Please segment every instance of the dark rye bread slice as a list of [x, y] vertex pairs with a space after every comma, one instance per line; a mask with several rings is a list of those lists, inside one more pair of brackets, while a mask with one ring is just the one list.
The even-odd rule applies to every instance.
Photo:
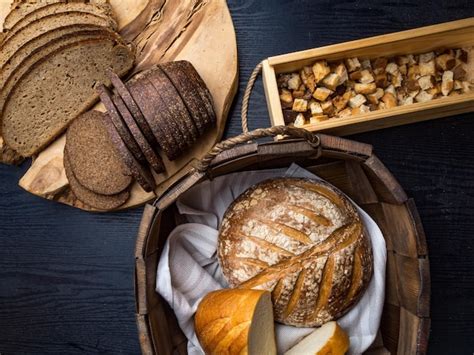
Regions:
[[39, 61], [60, 49], [64, 47], [84, 40], [108, 38], [114, 39], [118, 41], [120, 39], [116, 33], [102, 27], [98, 30], [72, 33], [52, 41], [46, 45], [35, 50], [20, 63], [15, 66], [12, 71], [7, 70], [0, 72], [0, 112], [2, 112], [10, 94], [21, 77], [23, 77]]
[[159, 145], [151, 129], [143, 115], [138, 105], [135, 101], [128, 88], [122, 81], [118, 75], [109, 69], [107, 72], [108, 77], [111, 82], [117, 93], [121, 98], [134, 118], [144, 136], [157, 155]]
[[128, 169], [115, 149], [107, 128], [109, 120], [107, 115], [99, 111], [91, 110], [79, 116], [69, 127], [66, 134], [66, 141], [65, 150], [75, 177], [82, 186], [96, 193], [104, 195], [115, 195], [125, 190], [130, 184], [132, 180]]
[[215, 126], [217, 121], [212, 96], [207, 86], [204, 81], [191, 63], [183, 60], [184, 61], [176, 61], [174, 65], [178, 66], [185, 73], [186, 73], [191, 80], [199, 94], [205, 106], [209, 116], [210, 120], [208, 123], [209, 126]]
[[44, 33], [54, 29], [70, 25], [93, 25], [107, 27], [108, 22], [101, 17], [89, 13], [79, 12], [71, 12], [69, 13], [53, 14], [34, 21], [25, 28], [17, 32], [2, 43], [0, 47], [0, 65], [3, 65], [13, 54], [17, 50], [26, 43], [32, 39]]
[[190, 82], [190, 78], [180, 69], [171, 62], [158, 65], [165, 73], [171, 81], [185, 104], [193, 120], [193, 123], [196, 127], [200, 136], [205, 132], [206, 122], [210, 122], [210, 118], [206, 108], [194, 85]]
[[180, 151], [184, 151], [189, 145], [185, 137], [182, 132], [181, 128], [178, 123], [170, 109], [170, 105], [173, 102], [167, 102], [159, 89], [154, 85], [150, 79], [151, 71], [147, 70], [147, 75], [141, 80], [148, 81], [151, 85], [155, 91], [154, 96], [156, 116], [162, 122], [163, 126], [163, 130], [171, 132], [171, 134], [177, 144]]
[[141, 149], [146, 159], [155, 172], [160, 173], [165, 171], [165, 167], [161, 158], [152, 148], [144, 136], [133, 117], [126, 106], [122, 99], [119, 95], [115, 94], [112, 99], [116, 107], [121, 114], [122, 118], [133, 136], [135, 140]]
[[123, 140], [127, 147], [137, 160], [141, 162], [145, 162], [145, 158], [140, 148], [127, 127], [116, 107], [111, 97], [109, 90], [105, 86], [100, 84], [97, 89], [101, 101], [104, 105], [107, 111], [109, 117], [116, 129], [119, 134]]
[[55, 14], [75, 12], [89, 13], [103, 18], [108, 23], [108, 27], [115, 30], [117, 29], [117, 24], [111, 16], [111, 8], [107, 11], [102, 10], [101, 8], [93, 4], [84, 2], [72, 2], [68, 3], [57, 3], [46, 6], [36, 10], [25, 16], [12, 27], [7, 33], [7, 39], [33, 22], [46, 16]]
[[56, 50], [68, 44], [77, 42], [85, 39], [96, 38], [104, 38], [106, 37], [119, 39], [115, 33], [102, 27], [95, 26], [89, 30], [78, 30], [68, 33], [49, 42], [27, 53], [28, 52], [19, 51], [18, 57], [16, 54], [12, 57], [9, 65], [5, 65], [3, 69], [0, 72], [0, 112], [8, 94], [21, 76], [27, 72], [35, 63]]
[[22, 76], [9, 94], [3, 111], [2, 132], [6, 143], [20, 154], [27, 157], [38, 153], [55, 138], [64, 131], [71, 121], [97, 101], [98, 96], [94, 89], [98, 82], [109, 84], [105, 71], [109, 66], [120, 75], [124, 75], [133, 67], [134, 55], [128, 47], [121, 44], [114, 38], [103, 38], [77, 42], [59, 49], [34, 64], [29, 71]]
[[161, 115], [157, 115], [155, 98], [156, 94], [155, 88], [142, 76], [136, 76], [127, 82], [127, 87], [129, 91], [138, 105], [144, 117], [151, 129], [156, 140], [161, 148], [169, 159], [172, 160], [178, 156], [180, 151], [177, 143], [174, 139], [169, 128], [161, 119]]
[[169, 111], [176, 122], [189, 147], [198, 139], [198, 132], [194, 124], [191, 116], [181, 97], [172, 83], [163, 71], [158, 66], [150, 70], [148, 77], [166, 103]]
[[[10, 12], [7, 15], [4, 21], [3, 26], [3, 31], [8, 32], [16, 23], [29, 14], [39, 9], [52, 4], [61, 3], [65, 4], [66, 0], [36, 0], [30, 1], [20, 0], [16, 0], [12, 3]], [[102, 7], [106, 10], [110, 5], [107, 0], [90, 0], [89, 2]]]
[[113, 125], [110, 119], [106, 119], [106, 124], [110, 139], [112, 141], [116, 151], [120, 156], [127, 167], [138, 184], [147, 192], [151, 192], [156, 188], [156, 184], [153, 176], [150, 170], [145, 166], [139, 163], [133, 156], [127, 148], [124, 143], [120, 136]]
[[68, 156], [67, 152], [64, 152], [64, 166], [67, 178], [71, 189], [74, 194], [80, 201], [89, 206], [101, 210], [112, 210], [117, 208], [124, 204], [128, 199], [130, 195], [129, 191], [125, 190], [115, 195], [106, 195], [98, 194], [88, 189], [81, 185], [74, 175]]

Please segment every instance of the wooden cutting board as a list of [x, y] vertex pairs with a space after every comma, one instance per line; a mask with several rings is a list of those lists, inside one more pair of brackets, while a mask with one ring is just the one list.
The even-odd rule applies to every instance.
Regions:
[[[155, 176], [157, 183], [156, 193], [160, 193], [180, 177], [187, 173], [195, 160], [200, 158], [211, 149], [214, 144], [221, 140], [229, 108], [237, 90], [238, 72], [237, 50], [235, 33], [231, 17], [225, 0], [110, 0], [123, 37], [137, 46], [136, 66], [132, 72], [144, 70], [160, 62], [185, 59], [193, 64], [208, 86], [213, 96], [217, 119], [217, 126], [208, 132], [196, 142], [195, 146], [178, 159], [172, 162], [163, 156], [167, 172]], [[91, 210], [78, 200], [70, 190], [63, 166], [63, 152], [66, 135], [62, 135], [34, 159], [30, 168], [20, 180], [19, 185], [26, 190], [38, 196], [53, 200], [86, 210]], [[155, 197], [155, 193], [146, 193], [136, 182], [132, 187], [130, 199], [120, 209], [130, 208], [146, 203]], [[11, 1], [2, 1], [0, 7], [0, 19], [1, 23], [8, 12]], [[93, 108], [104, 111], [103, 105], [99, 103]]]

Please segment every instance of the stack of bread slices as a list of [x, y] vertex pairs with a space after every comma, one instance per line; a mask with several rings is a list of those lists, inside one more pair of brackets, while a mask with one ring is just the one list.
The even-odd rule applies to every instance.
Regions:
[[184, 61], [178, 61], [160, 64], [137, 74], [126, 82], [122, 82], [118, 75], [111, 70], [107, 70], [107, 75], [112, 84], [114, 91], [101, 84], [97, 90], [107, 112], [90, 111], [80, 116], [68, 129], [64, 154], [64, 163], [72, 192], [80, 201], [96, 209], [107, 210], [119, 207], [128, 199], [131, 181], [135, 181], [147, 192], [154, 191], [157, 176], [167, 170], [164, 160], [171, 161], [177, 158], [192, 146], [205, 131], [217, 124], [211, 93], [191, 63]]
[[112, 9], [106, 0], [73, 1], [69, 2], [62, 0], [48, 0], [46, 1], [15, 1], [10, 12], [5, 20], [3, 28], [3, 38], [0, 48], [0, 125], [3, 142], [9, 149], [8, 155], [3, 146], [3, 162], [18, 161], [18, 156], [29, 157], [36, 155], [64, 131], [76, 117], [91, 107], [99, 98], [95, 87], [100, 83], [110, 84], [105, 69], [110, 68], [122, 77], [134, 66], [134, 50], [117, 34], [117, 24], [112, 15]]

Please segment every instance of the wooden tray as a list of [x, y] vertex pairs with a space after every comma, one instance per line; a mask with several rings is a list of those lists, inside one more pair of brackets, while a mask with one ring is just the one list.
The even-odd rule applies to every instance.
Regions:
[[[456, 21], [348, 42], [268, 58], [263, 63], [263, 80], [269, 113], [272, 125], [285, 125], [278, 92], [276, 74], [300, 70], [303, 66], [312, 64], [318, 59], [337, 60], [353, 57], [366, 58], [371, 59], [383, 56], [392, 56], [406, 54], [415, 54], [427, 52], [440, 48], [449, 48], [470, 47], [474, 46], [474, 18]], [[307, 124], [302, 127], [311, 131], [322, 131], [337, 135], [346, 135], [453, 115], [474, 111], [474, 92], [471, 93], [403, 106], [356, 115], [344, 118], [333, 118], [317, 124]], [[474, 75], [474, 51], [470, 51], [471, 75]]]
[[[120, 32], [126, 40], [134, 43], [137, 48], [137, 58], [134, 72], [146, 69], [160, 62], [184, 59], [191, 62], [205, 81], [209, 88], [213, 97], [217, 118], [217, 126], [201, 137], [194, 147], [177, 160], [171, 162], [163, 156], [167, 172], [156, 176], [157, 184], [156, 194], [159, 194], [188, 171], [195, 160], [200, 158], [217, 142], [221, 140], [229, 108], [237, 89], [238, 72], [237, 51], [235, 33], [231, 17], [225, 0], [200, 1], [186, 0], [109, 0], [119, 23]], [[70, 191], [63, 165], [63, 150], [65, 143], [64, 134], [36, 157], [29, 169], [21, 179], [19, 185], [26, 190], [41, 197], [57, 201], [83, 209], [88, 209]], [[155, 198], [155, 193], [147, 193], [135, 183], [131, 191], [131, 197], [120, 209], [135, 207]], [[9, 10], [11, 1], [1, 1], [0, 10], [1, 23]], [[102, 103], [93, 108], [105, 111]]]
[[[374, 219], [382, 230], [387, 245], [387, 263], [385, 301], [380, 328], [380, 335], [367, 354], [425, 354], [427, 349], [430, 325], [430, 277], [428, 252], [423, 228], [413, 200], [409, 198], [394, 177], [374, 154], [370, 145], [322, 134], [315, 135], [301, 129], [280, 126], [267, 129], [261, 129], [220, 143], [202, 160], [197, 169], [181, 179], [175, 186], [164, 191], [153, 204], [146, 206], [137, 237], [135, 253], [136, 260], [135, 271], [136, 315], [141, 347], [143, 354], [187, 354], [187, 340], [181, 331], [173, 312], [165, 300], [155, 291], [157, 264], [168, 235], [179, 222], [174, 204], [180, 195], [196, 184], [212, 177], [235, 172], [286, 167], [294, 162], [325, 179], [346, 193]], [[280, 134], [305, 138], [276, 141], [263, 144], [253, 143], [236, 146], [252, 139], [265, 136], [275, 136]]]

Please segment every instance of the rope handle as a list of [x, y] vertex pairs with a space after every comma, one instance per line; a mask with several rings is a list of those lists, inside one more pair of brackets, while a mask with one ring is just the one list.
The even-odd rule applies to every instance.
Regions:
[[242, 101], [241, 114], [241, 118], [242, 130], [244, 134], [249, 132], [248, 127], [248, 109], [250, 97], [256, 80], [262, 70], [263, 62], [259, 62], [252, 72], [247, 84]]
[[196, 165], [196, 169], [200, 172], [206, 172], [208, 169], [212, 161], [217, 155], [238, 145], [243, 144], [251, 140], [267, 137], [274, 137], [278, 135], [286, 135], [291, 137], [304, 139], [316, 149], [320, 144], [320, 140], [319, 136], [304, 129], [285, 126], [273, 126], [275, 127], [257, 129], [228, 139], [216, 144]]

